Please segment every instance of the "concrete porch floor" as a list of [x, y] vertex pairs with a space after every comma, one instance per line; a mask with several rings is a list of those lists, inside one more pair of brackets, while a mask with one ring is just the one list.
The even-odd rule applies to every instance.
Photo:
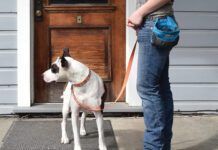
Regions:
[[[213, 115], [199, 116], [180, 116], [174, 115], [174, 126], [173, 128], [174, 134], [172, 142], [172, 149], [175, 150], [218, 150], [218, 116]], [[118, 144], [119, 150], [141, 150], [143, 143], [143, 137], [144, 125], [142, 117], [106, 117], [103, 119], [111, 121], [116, 138]], [[3, 138], [13, 121], [17, 120], [19, 118], [0, 118], [0, 141], [2, 141]], [[60, 118], [56, 119], [52, 118], [51, 119], [47, 118], [41, 118], [37, 120], [61, 120]], [[0, 146], [2, 143], [0, 142]]]

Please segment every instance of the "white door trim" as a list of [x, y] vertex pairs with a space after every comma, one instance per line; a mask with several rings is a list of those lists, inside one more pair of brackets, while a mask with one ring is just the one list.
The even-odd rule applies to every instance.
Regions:
[[33, 47], [33, 38], [32, 34], [33, 24], [32, 10], [31, 0], [17, 0], [17, 52], [17, 63], [18, 67], [17, 72], [17, 82], [18, 86], [17, 87], [18, 91], [17, 100], [17, 105], [20, 107], [30, 107], [33, 99], [33, 84], [32, 80], [33, 80], [32, 76], [33, 70], [33, 62], [31, 58], [34, 58], [32, 57]]
[[[141, 106], [141, 101], [137, 93], [136, 88], [137, 69], [137, 63], [138, 53], [138, 49], [137, 47], [136, 51], [132, 67], [128, 82], [126, 89], [126, 101], [129, 105], [130, 106]], [[126, 30], [126, 64], [128, 64], [128, 62], [133, 46], [136, 39], [136, 35], [134, 30], [127, 27]], [[136, 2], [138, 1], [126, 0], [126, 18], [128, 18], [136, 9]]]

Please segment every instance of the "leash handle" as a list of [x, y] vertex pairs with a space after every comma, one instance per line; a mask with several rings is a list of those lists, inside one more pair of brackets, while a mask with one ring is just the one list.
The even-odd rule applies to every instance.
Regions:
[[113, 103], [114, 103], [114, 104], [118, 102], [119, 99], [122, 95], [124, 91], [129, 77], [133, 61], [134, 57], [137, 44], [137, 40], [136, 40], [130, 56], [128, 64], [125, 75], [121, 90], [120, 91], [118, 95], [118, 96]]

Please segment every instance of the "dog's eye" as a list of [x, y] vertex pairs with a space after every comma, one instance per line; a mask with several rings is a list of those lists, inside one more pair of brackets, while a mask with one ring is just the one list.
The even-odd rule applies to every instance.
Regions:
[[51, 72], [54, 73], [58, 73], [59, 72], [59, 68], [56, 64], [52, 64], [51, 68]]

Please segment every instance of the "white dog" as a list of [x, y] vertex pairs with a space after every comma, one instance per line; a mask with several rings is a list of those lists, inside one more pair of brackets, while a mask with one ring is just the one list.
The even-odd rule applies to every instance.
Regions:
[[63, 57], [57, 59], [51, 66], [51, 68], [44, 72], [43, 75], [44, 81], [48, 83], [54, 81], [56, 81], [62, 78], [66, 78], [68, 81], [66, 88], [64, 91], [62, 96], [63, 100], [63, 107], [62, 112], [63, 116], [63, 120], [61, 124], [62, 130], [62, 134], [61, 143], [65, 144], [69, 142], [66, 131], [66, 124], [67, 116], [69, 112], [69, 109], [71, 109], [72, 125], [74, 136], [74, 150], [81, 150], [80, 138], [79, 133], [78, 120], [80, 110], [84, 111], [83, 112], [81, 118], [80, 135], [86, 135], [85, 122], [87, 110], [93, 112], [95, 116], [98, 130], [99, 140], [99, 150], [107, 150], [104, 138], [103, 124], [102, 107], [103, 102], [102, 97], [104, 93], [104, 87], [102, 79], [94, 72], [92, 71], [86, 66], [70, 57], [69, 53], [69, 49], [63, 49]]

